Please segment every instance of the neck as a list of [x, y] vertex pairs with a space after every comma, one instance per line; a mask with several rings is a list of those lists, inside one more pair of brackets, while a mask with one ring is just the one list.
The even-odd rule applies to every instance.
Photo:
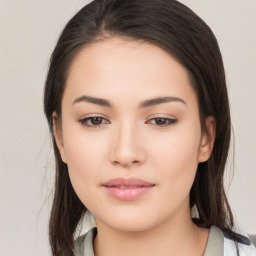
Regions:
[[138, 256], [173, 255], [185, 256], [189, 255], [202, 256], [205, 250], [208, 238], [209, 230], [197, 227], [192, 221], [189, 213], [188, 217], [184, 222], [184, 215], [182, 219], [180, 216], [174, 217], [167, 221], [156, 227], [142, 231], [130, 232], [114, 229], [106, 225], [101, 221], [96, 219], [98, 233], [94, 241], [94, 248], [95, 256], [108, 256], [112, 255], [127, 256]]

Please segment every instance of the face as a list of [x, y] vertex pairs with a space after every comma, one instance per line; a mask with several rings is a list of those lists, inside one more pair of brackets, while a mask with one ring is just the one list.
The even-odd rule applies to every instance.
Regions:
[[67, 165], [72, 184], [78, 196], [83, 203], [94, 215], [97, 223], [112, 228], [125, 231], [140, 231], [152, 228], [175, 218], [180, 218], [183, 222], [190, 218], [189, 199], [189, 192], [193, 183], [199, 162], [206, 161], [210, 156], [213, 142], [212, 129], [213, 120], [209, 118], [205, 121], [210, 133], [202, 133], [200, 125], [198, 104], [196, 95], [189, 80], [187, 72], [177, 61], [164, 51], [156, 46], [147, 43], [131, 42], [124, 41], [119, 38], [114, 38], [104, 41], [98, 42], [84, 48], [77, 57], [71, 67], [62, 101], [62, 111], [61, 124], [55, 121], [54, 134], [62, 159]]

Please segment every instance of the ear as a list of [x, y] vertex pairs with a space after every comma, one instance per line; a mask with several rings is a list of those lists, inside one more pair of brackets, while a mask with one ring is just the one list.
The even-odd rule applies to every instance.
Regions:
[[207, 161], [210, 157], [213, 149], [215, 139], [216, 131], [216, 122], [214, 117], [212, 116], [208, 116], [205, 121], [205, 126], [206, 130], [202, 135], [201, 142], [199, 150], [198, 162], [203, 162]]
[[61, 125], [59, 118], [56, 112], [53, 112], [52, 116], [53, 122], [53, 130], [54, 138], [60, 154], [63, 162], [66, 163], [66, 157], [65, 153], [63, 140], [62, 136], [62, 132]]

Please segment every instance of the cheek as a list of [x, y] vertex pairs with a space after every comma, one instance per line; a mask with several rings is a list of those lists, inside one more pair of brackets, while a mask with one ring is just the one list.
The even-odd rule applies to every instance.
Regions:
[[64, 148], [66, 156], [69, 174], [72, 185], [76, 193], [82, 202], [86, 205], [90, 205], [90, 199], [93, 199], [95, 190], [99, 185], [103, 166], [100, 163], [103, 161], [105, 154], [104, 155], [105, 150], [103, 145], [107, 145], [101, 139], [96, 136], [89, 133], [85, 134], [84, 130], [76, 125], [67, 123], [64, 127], [63, 132]]
[[104, 139], [104, 132], [99, 133], [95, 130], [96, 131], [90, 130], [92, 131], [88, 132], [85, 127], [78, 123], [78, 121], [74, 121], [73, 118], [67, 115], [68, 116], [63, 116], [63, 134], [64, 148], [68, 164], [70, 168], [76, 170], [79, 174], [86, 173], [86, 170], [90, 170], [98, 164], [102, 157], [103, 152], [105, 151], [104, 147], [106, 147], [106, 139]]
[[[183, 130], [182, 127], [168, 136], [166, 136], [165, 140], [156, 140], [154, 150], [151, 154], [152, 165], [154, 165], [154, 169], [159, 171], [159, 176], [163, 185], [162, 189], [164, 190], [163, 195], [165, 195], [167, 200], [169, 200], [170, 195], [176, 195], [174, 200], [180, 201], [184, 199], [188, 195], [194, 180], [198, 164], [198, 159], [199, 147], [201, 138], [200, 125], [194, 124], [195, 125], [185, 126]], [[188, 129], [185, 127], [191, 127]]]
[[149, 159], [154, 159], [158, 161], [158, 165], [162, 165], [164, 166], [169, 165], [171, 169], [183, 168], [181, 166], [197, 165], [198, 161], [198, 157], [200, 144], [201, 140], [201, 132], [199, 123], [189, 123], [188, 125], [185, 123], [181, 125], [174, 128], [169, 132], [163, 133], [156, 136], [152, 136], [146, 140], [151, 142], [147, 147], [151, 144], [151, 148]]

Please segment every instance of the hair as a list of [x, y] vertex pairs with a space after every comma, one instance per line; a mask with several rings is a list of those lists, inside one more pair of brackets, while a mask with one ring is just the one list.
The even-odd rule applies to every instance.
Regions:
[[208, 228], [213, 225], [218, 227], [232, 235], [234, 223], [232, 212], [226, 196], [223, 181], [224, 172], [229, 150], [231, 133], [231, 125], [229, 103], [227, 92], [224, 68], [221, 53], [216, 39], [213, 33], [206, 23], [187, 7], [175, 0], [95, 0], [85, 6], [68, 22], [60, 36], [51, 57], [49, 68], [45, 84], [44, 99], [44, 111], [48, 121], [53, 143], [56, 163], [55, 189], [49, 224], [49, 238], [53, 256], [65, 256], [73, 254], [74, 244], [74, 235], [80, 221], [83, 217], [87, 210], [77, 196], [71, 184], [67, 166], [62, 160], [53, 136], [53, 120], [52, 115], [55, 110], [58, 117], [61, 117], [61, 107], [62, 97], [70, 68], [74, 60], [83, 48], [90, 44], [115, 37], [126, 40], [146, 42], [160, 47], [181, 63], [188, 73], [191, 81], [191, 85], [196, 93], [198, 99], [200, 120], [202, 131], [205, 131], [205, 118], [212, 115], [216, 121], [216, 134], [213, 152], [207, 162], [199, 163], [195, 179], [190, 192], [190, 207], [196, 207], [199, 216], [193, 220], [198, 226]]

